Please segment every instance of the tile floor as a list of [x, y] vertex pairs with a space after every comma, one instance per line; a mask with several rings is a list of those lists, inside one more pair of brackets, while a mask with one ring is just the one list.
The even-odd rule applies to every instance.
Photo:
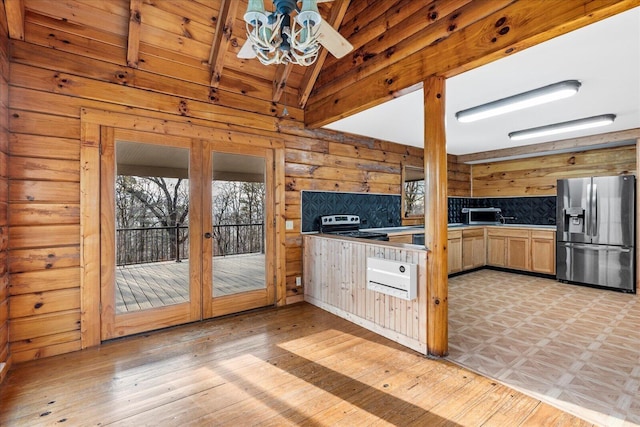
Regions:
[[449, 359], [596, 424], [604, 426], [640, 426], [640, 296], [561, 283], [554, 280], [484, 269], [449, 279]]

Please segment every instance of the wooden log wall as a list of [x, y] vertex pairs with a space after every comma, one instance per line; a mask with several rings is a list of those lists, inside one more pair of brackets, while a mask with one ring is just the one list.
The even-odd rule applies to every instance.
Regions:
[[[177, 63], [163, 70], [164, 75], [157, 75], [151, 70], [142, 71], [125, 69], [126, 47], [102, 46], [89, 35], [66, 34], [52, 30], [57, 36], [26, 20], [26, 42], [11, 41], [10, 109], [9, 224], [9, 248], [10, 298], [9, 325], [10, 347], [14, 361], [19, 362], [80, 350], [80, 204], [80, 107], [127, 113], [133, 117], [176, 118], [212, 128], [228, 134], [240, 132], [248, 141], [253, 134], [276, 139], [285, 143], [286, 219], [294, 221], [294, 227], [285, 234], [287, 303], [302, 300], [302, 292], [295, 284], [295, 278], [302, 275], [301, 203], [301, 190], [344, 191], [401, 194], [401, 164], [422, 165], [423, 150], [392, 143], [351, 136], [331, 131], [306, 131], [298, 122], [295, 109], [287, 122], [276, 119], [272, 105], [252, 104], [249, 96], [234, 96], [226, 99], [227, 105], [212, 104], [198, 94], [209, 92], [208, 81]], [[237, 109], [230, 108], [236, 101]]]
[[[0, 213], [4, 196], [8, 201], [8, 258], [9, 288], [8, 333], [12, 360], [17, 362], [64, 353], [80, 349], [80, 182], [80, 111], [81, 107], [125, 113], [135, 117], [188, 120], [194, 124], [212, 128], [231, 141], [231, 135], [250, 141], [253, 134], [283, 142], [285, 147], [286, 218], [295, 224], [284, 236], [286, 271], [287, 302], [302, 300], [302, 291], [295, 286], [295, 278], [302, 274], [302, 238], [300, 234], [301, 194], [303, 190], [348, 191], [401, 194], [401, 164], [423, 165], [423, 150], [386, 142], [325, 131], [307, 131], [302, 128], [303, 110], [288, 103], [289, 116], [285, 121], [276, 117], [283, 107], [270, 101], [271, 86], [259, 84], [266, 69], [257, 62], [241, 63], [254, 78], [229, 67], [224, 77], [232, 82], [212, 91], [210, 67], [195, 57], [182, 54], [182, 50], [196, 52], [198, 57], [207, 55], [210, 44], [149, 30], [141, 41], [137, 68], [128, 68], [126, 30], [129, 12], [126, 1], [101, 3], [95, 9], [86, 2], [74, 3], [74, 15], [103, 23], [116, 33], [88, 26], [69, 26], [63, 19], [55, 19], [57, 2], [30, 2], [31, 11], [24, 16], [24, 41], [13, 40], [10, 45], [8, 144], [9, 162], [0, 178], [9, 176], [8, 192], [0, 193]], [[451, 195], [466, 195], [464, 166], [455, 167], [457, 187], [449, 190]], [[158, 54], [156, 46], [171, 44], [169, 58]], [[290, 82], [300, 81], [302, 73], [294, 70]], [[0, 334], [7, 324], [0, 315]], [[6, 51], [2, 75], [6, 84]], [[5, 158], [0, 147], [0, 172]]]
[[8, 175], [9, 141], [8, 121], [9, 117], [9, 51], [7, 22], [3, 13], [0, 17], [0, 383], [2, 382], [11, 364], [9, 344], [9, 291], [8, 256]]
[[[427, 347], [427, 291], [425, 286], [427, 279], [427, 252], [423, 250], [408, 249], [399, 244], [394, 246], [367, 241], [349, 240], [307, 234], [304, 238], [305, 263], [304, 296], [306, 301], [426, 355]], [[366, 274], [367, 258], [377, 258], [416, 264], [418, 277], [418, 294], [416, 299], [409, 301], [367, 289]]]
[[550, 155], [521, 159], [472, 165], [472, 197], [530, 196], [556, 195], [557, 179], [576, 177], [636, 174], [636, 150], [635, 145], [614, 148]]
[[448, 154], [447, 159], [448, 192], [448, 196], [469, 197], [471, 196], [471, 165], [460, 163], [457, 156]]
[[295, 285], [295, 276], [302, 276], [301, 194], [303, 190], [349, 192], [364, 192], [388, 194], [401, 194], [401, 172], [403, 163], [421, 168], [423, 164], [423, 150], [389, 142], [327, 132], [326, 136], [332, 136], [334, 140], [328, 139], [311, 140], [300, 138], [286, 142], [285, 166], [286, 192], [286, 218], [294, 222], [293, 230], [287, 230], [286, 238], [287, 256], [287, 288], [288, 302], [301, 301], [303, 289]]

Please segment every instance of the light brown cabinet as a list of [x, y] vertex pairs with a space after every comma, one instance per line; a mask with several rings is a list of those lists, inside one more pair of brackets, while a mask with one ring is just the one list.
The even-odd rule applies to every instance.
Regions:
[[466, 229], [462, 230], [462, 271], [485, 266], [486, 262], [485, 232], [484, 228], [478, 228], [476, 229]]
[[487, 234], [488, 247], [487, 254], [487, 264], [496, 267], [512, 268], [516, 270], [529, 270], [529, 245], [530, 243], [529, 230], [492, 227], [487, 227]]
[[395, 235], [389, 235], [388, 237], [390, 242], [399, 243], [406, 243], [411, 244], [413, 240], [413, 235], [411, 234], [399, 234]]
[[[479, 226], [448, 230], [448, 275], [485, 266], [490, 266], [555, 275], [555, 231], [530, 228], [515, 228], [500, 226]], [[389, 241], [397, 243], [412, 243], [412, 234], [397, 233], [389, 235]]]
[[556, 251], [555, 232], [543, 230], [531, 230], [531, 271], [547, 274], [556, 274], [555, 263], [555, 255]]
[[456, 273], [462, 271], [462, 259], [463, 257], [462, 252], [463, 248], [462, 239], [462, 230], [454, 230], [452, 231], [448, 231], [448, 274]]
[[493, 227], [487, 227], [487, 265], [526, 271], [530, 271], [547, 274], [555, 274], [555, 232], [550, 230], [520, 229]]
[[502, 267], [506, 267], [506, 237], [501, 235], [496, 235], [488, 231], [487, 236], [487, 255], [486, 264], [491, 266]]
[[508, 236], [506, 242], [506, 268], [521, 270], [530, 270], [530, 240], [528, 231], [522, 231], [519, 236]]

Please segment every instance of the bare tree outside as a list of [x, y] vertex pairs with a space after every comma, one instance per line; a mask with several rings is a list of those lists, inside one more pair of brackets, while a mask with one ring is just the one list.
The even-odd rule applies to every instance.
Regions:
[[[117, 265], [185, 259], [189, 258], [189, 184], [188, 180], [177, 178], [146, 177], [118, 175], [116, 181]], [[214, 181], [212, 189], [212, 203], [214, 250], [214, 256], [248, 253], [264, 253], [264, 217], [265, 187], [264, 183], [229, 181]]]
[[405, 216], [412, 216], [424, 214], [424, 180], [409, 181], [405, 181], [404, 187]]
[[212, 189], [213, 195], [212, 213], [214, 226], [213, 233], [216, 247], [214, 255], [225, 255], [239, 253], [264, 252], [264, 216], [265, 188], [264, 183], [231, 181], [214, 181]]
[[[185, 253], [187, 249], [188, 233], [183, 231], [188, 228], [189, 198], [189, 185], [188, 180], [178, 178], [142, 177], [118, 175], [116, 179], [116, 227], [120, 230], [127, 230], [127, 233], [118, 233], [118, 264], [145, 262], [181, 258], [177, 252], [182, 247]], [[189, 254], [183, 253], [184, 258]]]

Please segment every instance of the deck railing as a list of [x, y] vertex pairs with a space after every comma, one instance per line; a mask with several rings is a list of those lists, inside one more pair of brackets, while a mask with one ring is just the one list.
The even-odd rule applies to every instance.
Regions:
[[[122, 228], [116, 229], [116, 266], [124, 265], [149, 263], [173, 260], [179, 262], [189, 258], [189, 227], [177, 225], [173, 227], [156, 227]], [[212, 226], [213, 256], [220, 256], [253, 253], [264, 253], [264, 223], [254, 223], [250, 224], [233, 224]]]

